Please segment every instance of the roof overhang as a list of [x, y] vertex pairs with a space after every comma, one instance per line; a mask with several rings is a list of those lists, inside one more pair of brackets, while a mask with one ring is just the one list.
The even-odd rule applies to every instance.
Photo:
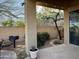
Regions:
[[76, 5], [79, 5], [79, 0], [36, 0], [38, 6], [39, 5], [50, 7], [54, 8], [63, 9], [69, 8]]

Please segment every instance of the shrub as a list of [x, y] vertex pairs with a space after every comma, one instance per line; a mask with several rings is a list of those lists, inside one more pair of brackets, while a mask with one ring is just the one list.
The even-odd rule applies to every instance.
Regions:
[[11, 46], [12, 44], [13, 43], [8, 40], [4, 40], [2, 46], [2, 48], [5, 47]]
[[48, 42], [49, 36], [50, 35], [46, 32], [44, 32], [42, 33], [38, 32], [37, 35], [37, 44], [38, 48], [44, 45], [47, 40]]
[[24, 27], [25, 25], [26, 24], [22, 21], [16, 21], [16, 26], [19, 27]]
[[3, 21], [2, 24], [4, 26], [8, 26], [9, 27], [14, 26], [14, 21], [10, 19], [10, 20]]

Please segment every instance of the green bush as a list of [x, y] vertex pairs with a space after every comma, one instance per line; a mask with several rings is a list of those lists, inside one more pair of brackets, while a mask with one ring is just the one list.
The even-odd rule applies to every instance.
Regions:
[[2, 24], [4, 26], [10, 27], [14, 25], [14, 21], [10, 19], [10, 20], [3, 21]]
[[43, 32], [43, 33], [38, 32], [37, 35], [37, 44], [38, 48], [39, 48], [45, 44], [45, 42], [49, 40], [49, 34], [47, 32]]
[[16, 26], [19, 27], [24, 27], [25, 25], [26, 24], [22, 21], [16, 21]]

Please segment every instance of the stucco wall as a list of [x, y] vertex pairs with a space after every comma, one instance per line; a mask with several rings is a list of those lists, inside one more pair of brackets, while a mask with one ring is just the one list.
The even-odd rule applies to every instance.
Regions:
[[15, 35], [16, 37], [16, 35], [20, 37], [20, 40], [22, 40], [24, 36], [25, 31], [24, 27], [0, 27], [0, 39], [8, 39], [10, 35]]
[[[20, 37], [19, 41], [20, 40], [23, 40], [25, 32], [25, 28], [23, 27], [0, 27], [0, 39], [8, 39], [9, 37], [9, 36], [13, 35], [17, 36], [16, 35]], [[57, 32], [56, 28], [51, 26], [38, 26], [37, 28], [37, 32], [48, 32], [50, 36], [50, 38], [57, 38], [58, 35]]]
[[50, 38], [57, 38], [58, 34], [57, 33], [56, 27], [48, 26], [38, 26], [37, 30], [38, 28], [38, 32], [48, 32], [50, 36]]

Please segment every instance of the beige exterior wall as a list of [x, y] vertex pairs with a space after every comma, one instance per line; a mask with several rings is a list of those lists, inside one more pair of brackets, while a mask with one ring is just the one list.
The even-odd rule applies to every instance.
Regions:
[[57, 32], [56, 28], [51, 26], [39, 26], [37, 29], [38, 32], [48, 32], [50, 36], [50, 38], [57, 38], [58, 35]]
[[75, 5], [69, 8], [64, 10], [64, 42], [65, 44], [69, 44], [69, 12], [71, 12], [79, 9], [79, 4], [77, 5]]
[[[16, 36], [16, 35], [20, 37], [20, 40], [23, 40], [25, 32], [25, 28], [23, 27], [0, 27], [0, 39], [4, 39], [5, 40], [9, 38], [9, 36], [13, 35]], [[58, 35], [55, 27], [49, 26], [38, 26], [37, 28], [37, 32], [45, 32], [49, 33], [51, 39], [52, 38], [57, 38]]]
[[25, 31], [24, 27], [0, 27], [0, 39], [5, 39], [5, 40], [9, 38], [9, 36], [13, 35], [16, 36], [16, 35], [20, 37], [19, 41], [20, 40], [23, 40]]
[[[16, 36], [16, 35], [20, 37], [20, 40], [23, 40], [25, 32], [25, 28], [23, 27], [0, 27], [0, 39], [4, 39], [5, 40], [9, 38], [9, 36], [13, 35]], [[49, 33], [51, 39], [52, 38], [57, 38], [58, 35], [55, 27], [49, 26], [38, 26], [37, 28], [37, 32], [45, 32]]]

